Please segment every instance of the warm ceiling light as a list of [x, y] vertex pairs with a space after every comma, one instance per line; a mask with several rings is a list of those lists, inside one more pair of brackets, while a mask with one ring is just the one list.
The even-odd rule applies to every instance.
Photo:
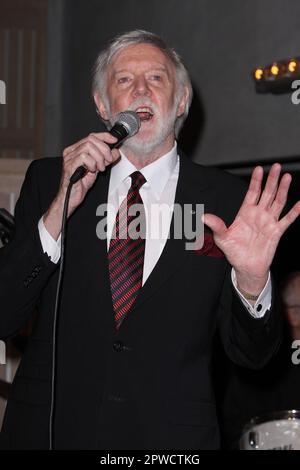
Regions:
[[255, 79], [257, 80], [261, 80], [261, 79], [263, 76], [263, 69], [261, 68], [257, 68], [254, 73]]
[[293, 56], [287, 59], [274, 61], [263, 67], [258, 66], [252, 70], [252, 77], [255, 83], [256, 91], [259, 93], [272, 93], [276, 94], [289, 93], [291, 92], [293, 82], [297, 79], [300, 79], [300, 56]]
[[279, 73], [279, 68], [277, 64], [275, 62], [271, 67], [270, 72], [271, 70], [271, 74], [277, 76]]
[[297, 62], [295, 60], [291, 60], [288, 64], [288, 69], [291, 73], [295, 72], [295, 71], [297, 67]]

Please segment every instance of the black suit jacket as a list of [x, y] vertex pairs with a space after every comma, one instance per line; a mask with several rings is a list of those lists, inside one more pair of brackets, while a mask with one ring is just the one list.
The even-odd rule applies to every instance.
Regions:
[[[115, 332], [108, 272], [106, 240], [98, 240], [95, 227], [99, 221], [96, 212], [98, 205], [107, 202], [110, 169], [100, 174], [82, 204], [69, 219], [63, 287], [58, 326], [55, 425], [55, 449], [203, 449], [219, 447], [219, 436], [211, 374], [212, 339], [218, 327], [227, 354], [234, 362], [250, 368], [259, 368], [267, 362], [278, 346], [279, 326], [277, 310], [273, 307], [262, 319], [253, 319], [242, 304], [231, 285], [230, 267], [224, 257], [216, 257], [185, 250], [185, 240], [169, 239], [158, 262], [143, 287], [132, 310], [122, 324], [119, 332]], [[1, 251], [0, 264], [0, 335], [3, 339], [14, 334], [27, 320], [35, 307], [38, 312], [37, 321], [15, 378], [2, 430], [2, 448], [47, 449], [49, 437], [48, 432], [54, 301], [58, 275], [57, 267], [42, 250], [37, 227], [39, 219], [49, 206], [59, 187], [62, 158], [34, 161], [29, 167], [16, 209], [17, 231], [13, 241]], [[220, 215], [228, 224], [232, 221], [244, 195], [244, 185], [237, 179], [221, 171], [202, 167], [193, 163], [181, 155], [180, 170], [175, 203], [205, 203], [205, 211]]]

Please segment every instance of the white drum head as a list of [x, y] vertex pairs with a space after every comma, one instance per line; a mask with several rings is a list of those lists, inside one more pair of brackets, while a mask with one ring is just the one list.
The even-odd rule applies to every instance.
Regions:
[[300, 411], [294, 410], [277, 412], [252, 419], [246, 426], [240, 441], [240, 450], [300, 450]]

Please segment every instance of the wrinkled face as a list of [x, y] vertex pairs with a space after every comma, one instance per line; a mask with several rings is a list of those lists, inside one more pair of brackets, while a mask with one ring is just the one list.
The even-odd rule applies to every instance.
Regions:
[[138, 113], [141, 120], [141, 127], [138, 133], [127, 141], [126, 145], [137, 151], [149, 152], [158, 146], [173, 144], [174, 140], [174, 127], [177, 116], [183, 114], [187, 97], [186, 89], [180, 95], [177, 91], [175, 68], [169, 59], [157, 48], [148, 44], [130, 45], [115, 55], [108, 69], [107, 84], [107, 101], [103, 102], [99, 96], [95, 96], [95, 100], [102, 117], [111, 121], [119, 113], [126, 110], [132, 110]]

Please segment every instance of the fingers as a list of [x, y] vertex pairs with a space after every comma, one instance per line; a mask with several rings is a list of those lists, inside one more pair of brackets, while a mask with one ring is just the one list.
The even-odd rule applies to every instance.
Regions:
[[104, 156], [104, 160], [105, 166], [115, 161], [119, 156], [119, 150], [117, 149], [110, 149], [110, 148], [107, 144], [115, 143], [118, 139], [108, 134], [113, 140], [113, 142], [104, 141], [100, 139], [98, 134], [90, 134], [89, 138], [90, 138], [89, 142], [90, 142], [92, 149], [97, 151], [93, 151], [93, 154], [95, 158], [97, 158], [97, 154], [99, 151], [101, 155]]
[[214, 235], [221, 236], [227, 231], [227, 229], [226, 225], [222, 219], [212, 214], [203, 214], [201, 218], [202, 222], [206, 225], [213, 231]]
[[106, 166], [112, 162], [112, 158], [111, 152], [108, 146], [102, 142], [101, 145], [96, 145], [91, 141], [82, 144], [77, 147], [75, 151], [71, 152], [66, 158], [66, 161], [76, 161], [76, 163], [81, 163], [81, 157], [85, 154], [89, 155], [94, 159], [96, 164], [96, 168], [99, 171], [104, 171]]
[[100, 171], [104, 171], [107, 165], [109, 165], [119, 157], [119, 151], [116, 149], [111, 150], [108, 145], [116, 142], [117, 138], [108, 133], [100, 133], [96, 134], [92, 134], [76, 143], [66, 148], [63, 154], [65, 164], [69, 170], [68, 173], [77, 168], [78, 166], [83, 165], [91, 172]]
[[286, 173], [281, 179], [276, 196], [270, 209], [275, 218], [279, 219], [279, 217], [287, 201], [288, 193], [292, 178], [290, 174]]
[[78, 166], [84, 166], [89, 172], [94, 173], [98, 172], [98, 167], [97, 163], [93, 157], [91, 157], [88, 153], [82, 152], [80, 155], [80, 159], [69, 160], [69, 161], [65, 167], [65, 171], [67, 174], [65, 175], [68, 179], [70, 175], [71, 176]]
[[287, 230], [289, 226], [293, 223], [300, 214], [300, 201], [298, 201], [292, 208], [278, 223], [282, 234]]
[[259, 200], [261, 193], [261, 188], [263, 177], [263, 169], [261, 166], [257, 166], [253, 171], [248, 190], [244, 199], [243, 204], [257, 204]]
[[58, 199], [65, 198], [65, 192], [69, 185], [71, 177], [75, 171], [79, 166], [84, 166], [87, 170], [87, 172], [80, 181], [83, 182], [85, 179], [85, 184], [88, 183], [89, 187], [92, 185], [96, 178], [98, 172], [98, 168], [96, 160], [90, 155], [88, 153], [82, 152], [79, 158], [70, 159], [66, 162], [64, 162], [62, 175], [61, 179], [59, 192]]
[[253, 172], [248, 190], [243, 204], [259, 205], [260, 208], [270, 210], [273, 215], [278, 219], [283, 208], [286, 203], [289, 188], [291, 181], [291, 177], [288, 173], [284, 174], [280, 181], [281, 166], [278, 162], [272, 165], [272, 166], [268, 175], [266, 183], [263, 191], [261, 190], [263, 175], [263, 167], [256, 167]]
[[108, 132], [104, 132], [100, 133], [92, 133], [88, 136], [73, 144], [65, 149], [62, 156], [66, 157], [70, 154], [76, 151], [82, 145], [89, 142], [90, 141], [94, 141], [96, 140], [100, 142], [104, 142], [108, 144], [112, 144], [117, 142], [117, 138], [113, 136]]
[[76, 143], [64, 149], [63, 153], [63, 157], [65, 158], [68, 157], [69, 154], [76, 150], [76, 148], [77, 148], [86, 141], [86, 138], [82, 139]]
[[273, 164], [268, 175], [264, 190], [263, 190], [259, 203], [260, 207], [265, 208], [269, 208], [272, 204], [277, 193], [279, 179], [281, 170], [281, 165], [278, 163], [274, 163], [276, 164]]

